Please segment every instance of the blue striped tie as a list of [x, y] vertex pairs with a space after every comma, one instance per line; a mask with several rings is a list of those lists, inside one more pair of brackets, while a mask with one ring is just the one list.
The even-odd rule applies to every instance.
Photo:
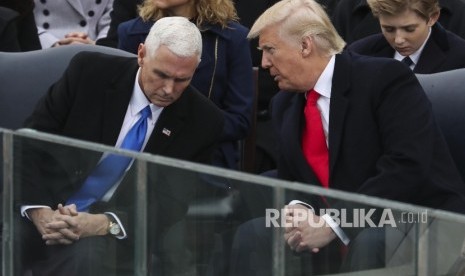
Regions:
[[[100, 162], [86, 180], [79, 190], [67, 200], [66, 204], [76, 204], [78, 211], [87, 211], [90, 205], [99, 200], [104, 196], [107, 191], [121, 179], [133, 158], [114, 154], [109, 154]], [[151, 117], [151, 110], [149, 106], [146, 106], [141, 112], [141, 116], [134, 126], [129, 130], [122, 143], [121, 148], [137, 151], [140, 151], [143, 145], [147, 131], [147, 118]]]

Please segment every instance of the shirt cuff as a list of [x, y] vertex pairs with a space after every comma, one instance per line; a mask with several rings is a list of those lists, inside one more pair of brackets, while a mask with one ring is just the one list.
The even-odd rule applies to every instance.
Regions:
[[[330, 214], [324, 214], [322, 217], [325, 221], [332, 229], [333, 231], [344, 244], [347, 245], [350, 243], [350, 239], [348, 237], [342, 229], [329, 215]], [[314, 208], [310, 205], [306, 203], [299, 200], [293, 200], [287, 205], [291, 205], [300, 204], [306, 206], [314, 212]]]
[[347, 245], [349, 244], [350, 240], [348, 237], [339, 225], [333, 220], [329, 214], [324, 214], [322, 217], [325, 221], [332, 229], [333, 231], [344, 244]]
[[306, 203], [299, 200], [293, 200], [287, 205], [293, 205], [300, 204], [305, 206], [310, 209], [314, 212], [314, 208], [310, 205]]
[[51, 209], [51, 207], [44, 205], [24, 205], [22, 206], [21, 207], [21, 215], [22, 217], [26, 217], [30, 220], [31, 220], [28, 215], [27, 212], [27, 210], [37, 208], [46, 208]]
[[121, 235], [115, 236], [118, 239], [123, 239], [127, 238], [127, 234], [123, 225], [117, 215], [111, 212], [106, 212], [103, 214], [110, 215], [114, 218], [116, 222], [120, 227], [122, 231]]

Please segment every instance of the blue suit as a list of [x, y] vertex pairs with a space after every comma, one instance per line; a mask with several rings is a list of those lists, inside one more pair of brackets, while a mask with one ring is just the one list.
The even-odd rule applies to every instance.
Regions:
[[[205, 24], [201, 29], [203, 44], [203, 49], [200, 63], [193, 77], [191, 84], [212, 101], [224, 112], [225, 124], [222, 135], [220, 148], [215, 154], [214, 165], [230, 168], [237, 168], [238, 156], [237, 142], [246, 137], [251, 123], [253, 100], [253, 89], [252, 64], [249, 43], [246, 37], [249, 30], [237, 22], [230, 22], [226, 28], [216, 25]], [[144, 41], [154, 21], [145, 22], [139, 17], [120, 24], [118, 28], [119, 48], [130, 52], [137, 53], [138, 45]], [[217, 54], [215, 60], [215, 45], [218, 37]]]

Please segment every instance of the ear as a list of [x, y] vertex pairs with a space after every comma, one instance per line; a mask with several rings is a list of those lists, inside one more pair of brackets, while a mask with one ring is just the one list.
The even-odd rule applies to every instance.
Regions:
[[434, 13], [430, 16], [429, 22], [428, 20], [427, 24], [430, 28], [431, 27], [438, 21], [440, 15], [440, 11], [438, 11]]
[[138, 63], [141, 68], [143, 65], [144, 58], [146, 55], [146, 49], [144, 44], [142, 43], [140, 43], [138, 47]]
[[307, 57], [308, 56], [312, 53], [313, 47], [314, 46], [312, 38], [309, 36], [304, 36], [306, 37], [302, 38], [301, 45], [301, 52], [303, 57]]

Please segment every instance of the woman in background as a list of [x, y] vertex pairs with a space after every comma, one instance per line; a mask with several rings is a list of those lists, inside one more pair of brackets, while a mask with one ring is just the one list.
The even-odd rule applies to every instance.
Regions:
[[[156, 20], [168, 16], [183, 16], [196, 23], [202, 34], [203, 46], [201, 61], [194, 75], [191, 84], [212, 101], [225, 113], [225, 125], [219, 147], [214, 156], [213, 165], [237, 170], [239, 157], [238, 142], [246, 137], [251, 123], [252, 109], [254, 96], [253, 91], [252, 64], [249, 43], [246, 37], [248, 32], [247, 28], [237, 22], [237, 14], [233, 2], [229, 0], [145, 0], [139, 8], [139, 17], [120, 24], [118, 28], [118, 48], [131, 52], [136, 53], [140, 43], [144, 42], [150, 28]], [[205, 130], [198, 131], [208, 131], [208, 125]]]

